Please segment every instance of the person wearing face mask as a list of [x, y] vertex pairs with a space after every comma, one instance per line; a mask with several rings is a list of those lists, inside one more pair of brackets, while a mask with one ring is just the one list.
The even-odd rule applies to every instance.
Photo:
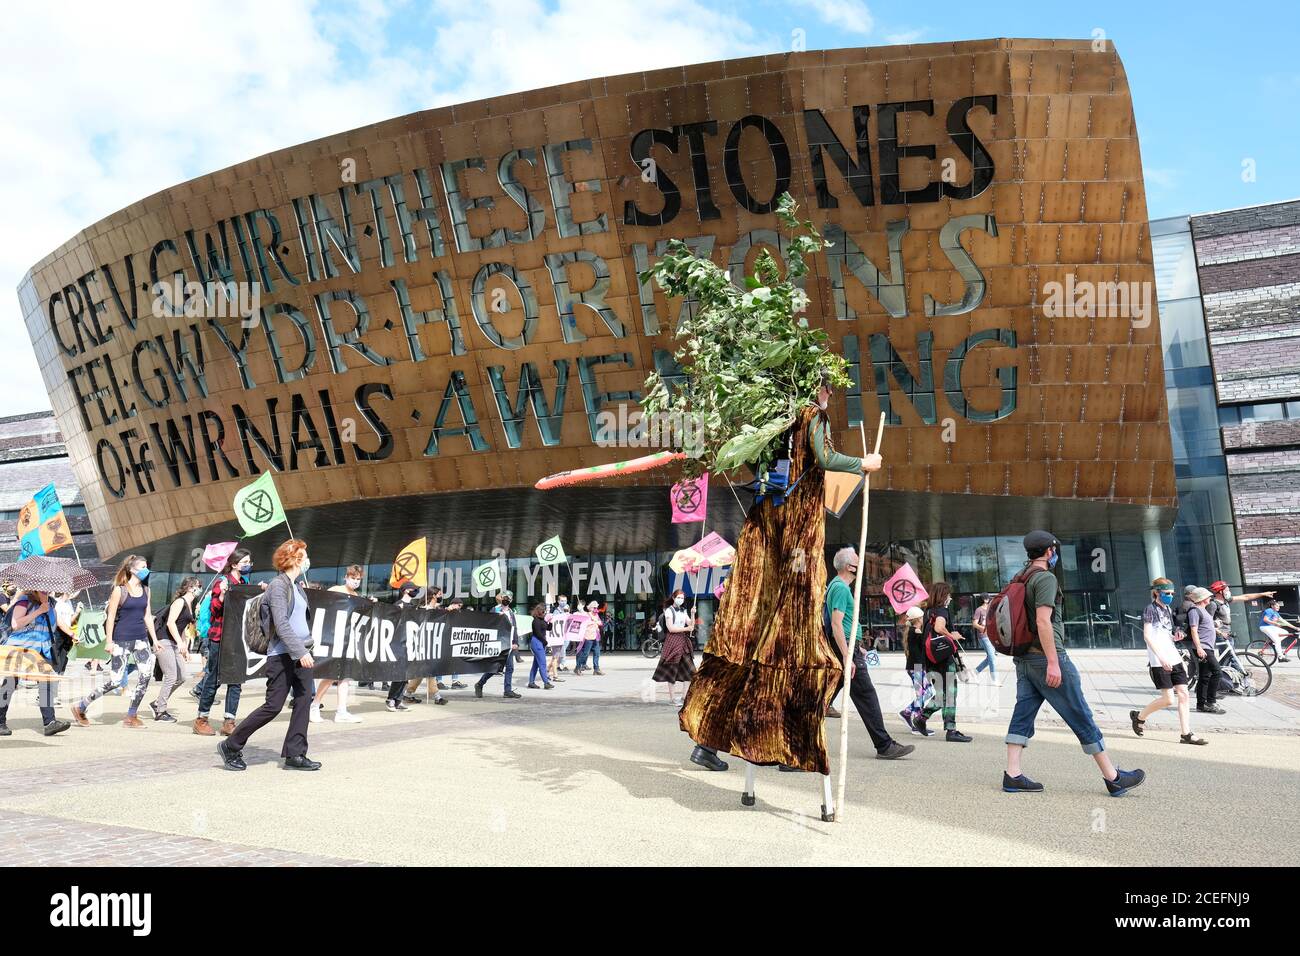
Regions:
[[[247, 583], [252, 564], [250, 551], [240, 548], [230, 554], [213, 586], [209, 602], [210, 622], [208, 635], [206, 673], [198, 689], [199, 695], [198, 714], [191, 728], [195, 735], [210, 736], [217, 734], [208, 719], [220, 686], [219, 668], [221, 644], [225, 621], [225, 601], [230, 587]], [[223, 716], [220, 732], [224, 737], [233, 732], [242, 689], [242, 684], [234, 683], [226, 686]]]
[[1034, 639], [1028, 652], [1013, 658], [1017, 677], [1016, 703], [1005, 740], [1007, 747], [1007, 761], [1002, 783], [1004, 793], [1041, 792], [1045, 787], [1021, 772], [1022, 754], [1034, 732], [1035, 719], [1043, 703], [1048, 703], [1075, 734], [1084, 752], [1092, 757], [1102, 774], [1109, 795], [1119, 798], [1145, 781], [1144, 770], [1124, 771], [1115, 767], [1105, 749], [1104, 740], [1082, 691], [1080, 674], [1064, 649], [1063, 594], [1053, 570], [1059, 562], [1061, 544], [1050, 532], [1039, 530], [1026, 534], [1023, 543], [1029, 562], [1013, 581], [1024, 584], [1026, 609]]
[[548, 639], [548, 654], [550, 658], [550, 671], [552, 682], [559, 683], [565, 679], [558, 677], [558, 672], [567, 669], [564, 665], [565, 653], [567, 641], [565, 633], [571, 612], [566, 595], [560, 594], [554, 604], [547, 611], [546, 620], [550, 628]]
[[600, 668], [600, 647], [603, 624], [600, 613], [600, 601], [592, 600], [587, 607], [587, 613], [593, 623], [584, 631], [584, 638], [577, 650], [575, 676], [585, 673], [588, 659], [593, 659], [593, 675], [604, 676]]
[[[348, 710], [348, 698], [355, 681], [351, 680], [334, 681], [330, 680], [319, 680], [311, 707], [309, 718], [312, 723], [322, 721], [321, 708], [325, 695], [331, 686], [337, 686], [338, 708], [334, 718], [335, 723], [358, 723], [363, 720]], [[344, 584], [331, 586], [328, 590], [335, 593], [343, 593], [352, 596], [360, 596], [360, 589], [363, 578], [363, 569], [354, 563], [345, 570]]]
[[[11, 648], [20, 648], [39, 655], [56, 668], [54, 646], [57, 623], [48, 592], [25, 590], [11, 599], [5, 611], [5, 620], [9, 628], [0, 643]], [[38, 705], [42, 720], [44, 736], [54, 736], [69, 729], [70, 723], [55, 717], [55, 681], [43, 680], [38, 683]], [[18, 690], [19, 680], [18, 676], [7, 676], [0, 679], [0, 737], [8, 737], [13, 733], [7, 725], [8, 708]]]
[[307, 757], [313, 659], [311, 654], [312, 640], [308, 620], [307, 597], [303, 582], [311, 566], [306, 545], [301, 539], [290, 539], [278, 547], [271, 561], [278, 574], [267, 587], [263, 601], [269, 604], [271, 632], [266, 661], [266, 697], [264, 702], [237, 726], [229, 738], [218, 743], [218, 751], [226, 769], [240, 771], [247, 769], [241, 752], [253, 734], [278, 716], [292, 693], [292, 711], [281, 753], [286, 769], [319, 771], [321, 764]]
[[483, 698], [483, 688], [489, 679], [499, 673], [503, 674], [504, 686], [503, 698], [516, 699], [523, 697], [513, 690], [514, 657], [518, 647], [518, 642], [512, 605], [513, 597], [511, 592], [505, 591], [498, 594], [493, 612], [508, 617], [510, 624], [510, 635], [509, 651], [505, 656], [503, 667], [500, 671], [485, 671], [476, 683], [474, 688], [476, 697]]
[[[1144, 725], [1153, 714], [1176, 704], [1181, 733], [1180, 742], [1191, 745], [1207, 745], [1207, 741], [1194, 735], [1191, 729], [1187, 670], [1173, 640], [1174, 622], [1172, 608], [1175, 597], [1174, 582], [1160, 576], [1152, 582], [1152, 600], [1143, 612], [1143, 634], [1148, 653], [1149, 672], [1154, 685], [1162, 694], [1140, 711], [1129, 711], [1134, 733], [1140, 737], [1144, 735]], [[1191, 596], [1195, 597], [1198, 592], [1210, 593], [1198, 587]]]
[[154, 655], [157, 644], [149, 592], [146, 584], [149, 574], [146, 558], [130, 554], [118, 569], [106, 610], [105, 631], [105, 649], [110, 656], [110, 669], [103, 682], [71, 709], [74, 720], [80, 726], [90, 726], [85, 712], [89, 705], [115, 687], [127, 667], [134, 669], [136, 676], [136, 686], [129, 700], [127, 715], [121, 724], [126, 728], [139, 729], [145, 726], [137, 714], [153, 675]]
[[[941, 709], [946, 742], [971, 742], [971, 738], [956, 729], [957, 699], [959, 682], [958, 675], [963, 666], [960, 655], [959, 637], [951, 627], [951, 588], [945, 581], [933, 582], [928, 590], [930, 595], [923, 630], [922, 646], [927, 679], [935, 692], [934, 698], [922, 709], [925, 720]], [[926, 649], [926, 637], [930, 638], [930, 650], [951, 650], [939, 660], [932, 659]]]
[[[673, 592], [670, 602], [663, 608], [657, 625], [663, 636], [663, 646], [651, 680], [668, 684], [670, 703], [679, 708], [684, 701], [686, 689], [695, 674], [693, 634], [696, 622], [694, 614], [685, 607], [685, 592], [679, 589]], [[683, 684], [681, 697], [677, 697], [676, 686], [679, 682]]]
[[[408, 681], [402, 678], [390, 683], [385, 707], [389, 712], [406, 711], [410, 709], [406, 700], [408, 696]], [[397, 602], [399, 607], [417, 607], [420, 592], [419, 586], [412, 583], [402, 585], [400, 596]], [[435, 690], [433, 698], [435, 704], [445, 705], [448, 700]], [[413, 682], [415, 687], [419, 687], [419, 678]]]
[[151, 706], [156, 722], [175, 723], [176, 719], [168, 710], [170, 695], [185, 682], [185, 663], [189, 661], [188, 644], [184, 635], [185, 629], [194, 621], [194, 606], [203, 588], [198, 577], [186, 577], [181, 583], [168, 607], [163, 610], [154, 621], [155, 632], [159, 634], [157, 645], [157, 666], [161, 682], [159, 694]]
[[1227, 712], [1216, 702], [1222, 678], [1222, 668], [1218, 660], [1217, 641], [1220, 636], [1228, 636], [1225, 631], [1216, 628], [1216, 622], [1208, 607], [1213, 596], [1208, 589], [1198, 587], [1187, 597], [1192, 605], [1188, 613], [1188, 630], [1198, 659], [1197, 712], [1222, 715]]

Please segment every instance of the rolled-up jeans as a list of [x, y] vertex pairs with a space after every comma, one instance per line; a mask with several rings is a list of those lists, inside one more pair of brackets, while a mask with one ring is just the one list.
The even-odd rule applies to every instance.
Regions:
[[[201, 683], [198, 713], [200, 717], [206, 718], [212, 709], [220, 683], [220, 641], [208, 640], [207, 645], [207, 670], [205, 678]], [[242, 689], [241, 684], [226, 684], [226, 690], [224, 714], [232, 719], [237, 713]]]
[[1031, 653], [1014, 659], [1017, 677], [1017, 697], [1005, 743], [1026, 747], [1035, 730], [1035, 719], [1043, 703], [1048, 703], [1076, 735], [1085, 753], [1096, 754], [1105, 751], [1103, 735], [1093, 719], [1092, 712], [1083, 695], [1080, 675], [1065, 651], [1057, 649], [1062, 681], [1056, 688], [1049, 687], [1046, 680], [1047, 658], [1045, 654]]

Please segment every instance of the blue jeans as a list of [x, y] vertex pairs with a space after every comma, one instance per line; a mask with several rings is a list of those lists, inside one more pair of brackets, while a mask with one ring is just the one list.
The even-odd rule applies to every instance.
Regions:
[[1079, 740], [1085, 753], [1096, 754], [1105, 751], [1103, 736], [1093, 719], [1091, 710], [1083, 696], [1079, 673], [1064, 650], [1058, 649], [1058, 656], [1061, 672], [1061, 684], [1055, 688], [1049, 687], [1046, 682], [1047, 660], [1046, 655], [1030, 653], [1014, 659], [1017, 676], [1017, 697], [1005, 743], [1026, 746], [1034, 733], [1035, 719], [1043, 703], [1048, 703], [1067, 724]]
[[996, 651], [990, 639], [984, 635], [980, 635], [979, 639], [986, 656], [985, 660], [979, 663], [976, 668], [976, 673], [982, 672], [986, 667], [990, 670], [990, 675], [995, 677], [995, 659]]
[[581, 668], [585, 666], [589, 656], [593, 658], [593, 667], [598, 670], [600, 663], [600, 642], [598, 638], [597, 640], [587, 640], [578, 653], [577, 662], [577, 666]]
[[547, 656], [547, 646], [534, 636], [530, 641], [530, 648], [534, 658], [529, 677], [529, 684], [534, 684], [539, 673], [544, 683], [550, 683], [546, 664]]
[[[219, 685], [219, 661], [221, 645], [219, 641], [207, 641], [207, 667], [204, 679], [200, 684], [198, 714], [202, 717], [207, 717], [214, 703]], [[228, 684], [226, 692], [224, 713], [234, 717], [237, 713], [242, 688], [242, 684]]]
[[[506, 657], [503, 671], [501, 672], [504, 680], [504, 693], [508, 695], [512, 690], [515, 648], [512, 647]], [[476, 686], [481, 689], [491, 677], [495, 676], [495, 672], [484, 672], [477, 682]]]

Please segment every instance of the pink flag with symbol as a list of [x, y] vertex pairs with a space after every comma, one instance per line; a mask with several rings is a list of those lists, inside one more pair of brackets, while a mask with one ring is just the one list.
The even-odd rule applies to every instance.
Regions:
[[911, 607], [916, 606], [928, 599], [928, 593], [909, 564], [905, 563], [883, 584], [883, 591], [896, 613], [901, 614]]
[[202, 558], [204, 565], [214, 571], [221, 571], [231, 554], [236, 550], [238, 542], [221, 542], [205, 546]]
[[704, 521], [706, 517], [708, 490], [707, 475], [695, 478], [687, 478], [673, 485], [670, 494], [672, 512], [671, 523], [684, 523]]

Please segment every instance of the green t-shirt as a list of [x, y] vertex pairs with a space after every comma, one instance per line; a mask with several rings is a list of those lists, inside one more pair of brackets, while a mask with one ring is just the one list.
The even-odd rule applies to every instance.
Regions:
[[826, 596], [827, 612], [831, 616], [832, 624], [831, 634], [834, 635], [833, 624], [833, 613], [837, 610], [844, 614], [843, 623], [843, 631], [846, 638], [853, 643], [861, 639], [861, 635], [857, 626], [852, 589], [844, 580], [837, 575], [832, 581], [828, 588]]
[[1027, 606], [1035, 612], [1030, 618], [1030, 625], [1035, 635], [1034, 647], [1041, 650], [1037, 637], [1036, 608], [1044, 606], [1052, 607], [1052, 627], [1054, 643], [1059, 648], [1064, 646], [1063, 610], [1063, 600], [1056, 577], [1050, 570], [1045, 573], [1035, 573], [1026, 584]]

